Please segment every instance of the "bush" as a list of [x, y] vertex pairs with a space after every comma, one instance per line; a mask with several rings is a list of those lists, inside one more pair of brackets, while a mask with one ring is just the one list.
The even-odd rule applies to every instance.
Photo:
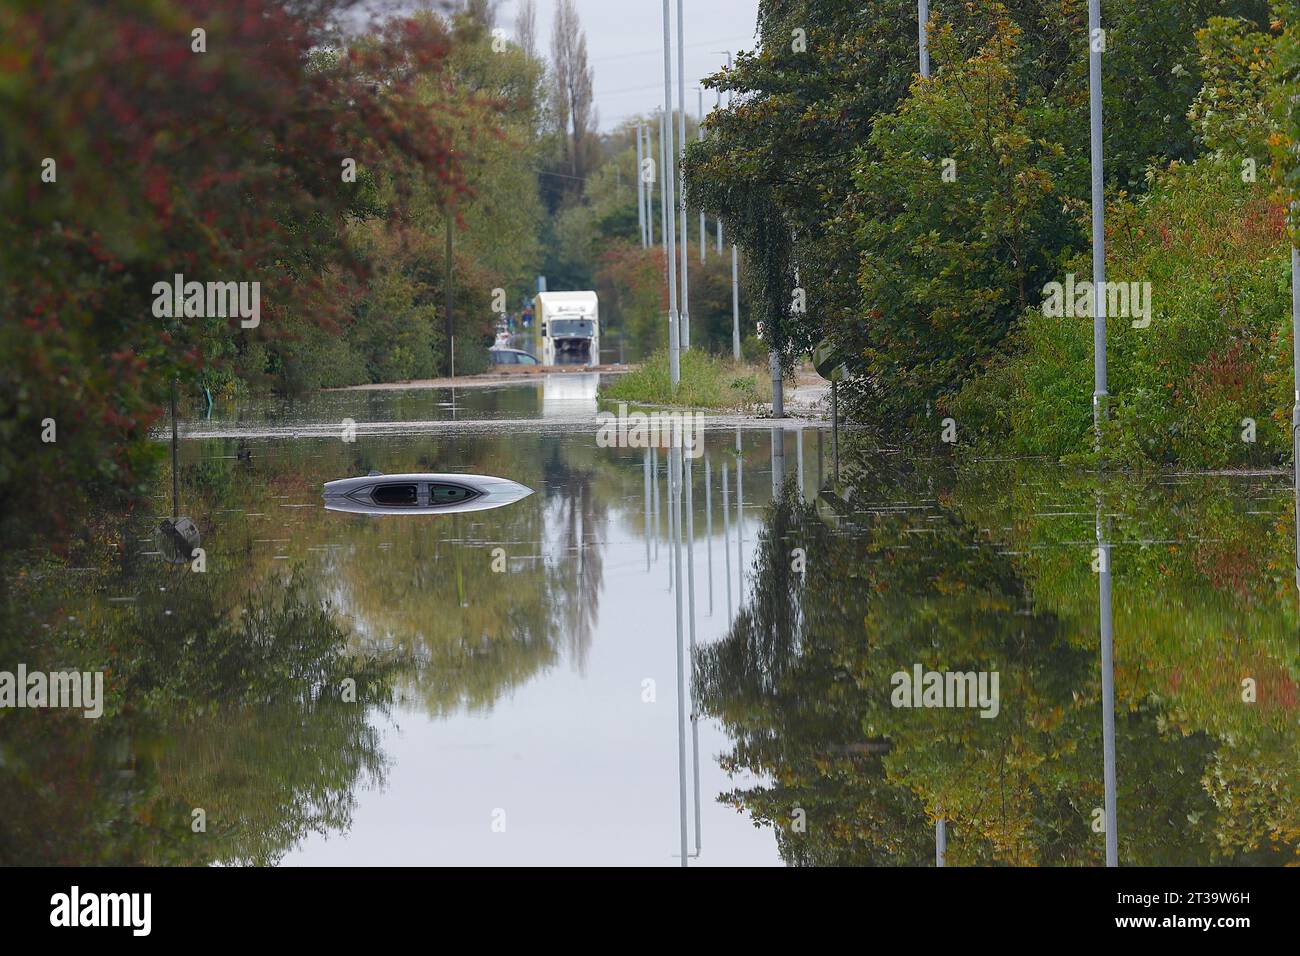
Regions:
[[761, 369], [714, 357], [698, 349], [693, 349], [680, 354], [680, 378], [676, 392], [671, 388], [669, 357], [666, 351], [657, 352], [639, 368], [617, 378], [602, 390], [602, 397], [609, 400], [653, 404], [718, 409], [742, 409], [770, 399], [770, 385], [765, 366]]
[[[1107, 321], [1110, 418], [1105, 444], [1110, 454], [1132, 465], [1247, 466], [1286, 460], [1290, 452], [1291, 357], [1289, 327], [1289, 271], [1284, 208], [1260, 185], [1242, 183], [1237, 161], [1206, 156], [1191, 165], [1175, 164], [1154, 178], [1152, 192], [1141, 202], [1121, 201], [1108, 212], [1108, 281], [1150, 281], [1152, 288], [1151, 326], [1135, 329], [1126, 318]], [[1062, 457], [1091, 448], [1092, 322], [1087, 318], [1049, 318], [1033, 308], [1009, 345], [1014, 356], [961, 391], [953, 412], [967, 433], [1010, 453]], [[1256, 421], [1255, 442], [1243, 441], [1244, 418]], [[1081, 277], [1089, 273], [1085, 258], [1066, 266]]]

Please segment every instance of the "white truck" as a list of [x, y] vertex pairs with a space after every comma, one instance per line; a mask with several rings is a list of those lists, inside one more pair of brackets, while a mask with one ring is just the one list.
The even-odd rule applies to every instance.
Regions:
[[600, 364], [598, 300], [595, 291], [548, 292], [539, 292], [534, 299], [534, 325], [538, 340], [538, 355], [543, 365], [581, 365], [594, 367]]

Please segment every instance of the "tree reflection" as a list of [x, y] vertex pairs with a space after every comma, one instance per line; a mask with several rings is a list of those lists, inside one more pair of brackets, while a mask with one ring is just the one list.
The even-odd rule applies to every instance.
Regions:
[[[232, 608], [213, 575], [170, 574], [161, 587], [143, 588], [137, 602], [125, 608], [84, 608], [81, 618], [61, 620], [47, 637], [46, 648], [80, 658], [77, 667], [106, 666], [106, 711], [100, 720], [84, 720], [79, 713], [51, 710], [0, 712], [0, 863], [152, 864], [273, 863], [309, 833], [347, 830], [358, 786], [382, 784], [385, 763], [372, 721], [387, 710], [389, 665], [350, 653], [347, 633], [301, 574], [269, 580]], [[54, 656], [10, 641], [1, 659], [52, 660]], [[206, 830], [195, 833], [195, 809], [204, 810]], [[355, 700], [343, 681], [355, 681]], [[72, 666], [65, 661], [30, 666]]]
[[[929, 864], [934, 858], [934, 821], [940, 812], [949, 820], [948, 864], [1099, 864], [1103, 837], [1092, 829], [1093, 809], [1101, 806], [1100, 686], [1096, 657], [1095, 593], [1085, 538], [1063, 535], [1062, 518], [1030, 519], [1046, 500], [1090, 500], [1088, 489], [1066, 489], [1049, 477], [1032, 496], [1022, 484], [924, 469], [878, 457], [848, 463], [842, 484], [810, 505], [789, 484], [768, 513], [756, 552], [753, 596], [722, 641], [698, 651], [695, 677], [704, 709], [721, 720], [736, 743], [722, 761], [728, 771], [750, 771], [764, 782], [720, 797], [774, 828], [782, 857], [792, 864]], [[1148, 642], [1150, 627], [1164, 630], [1160, 579], [1142, 576], [1143, 562], [1121, 548], [1116, 634], [1121, 862], [1147, 865], [1275, 861], [1296, 856], [1296, 792], [1282, 768], [1295, 766], [1297, 735], [1260, 710], [1245, 711], [1232, 685], [1215, 708], [1233, 714], [1234, 735], [1188, 717], [1196, 695], [1171, 700], [1159, 679], [1169, 660]], [[917, 663], [928, 670], [1000, 672], [1000, 714], [984, 720], [975, 709], [893, 707], [890, 676]], [[1218, 626], [1202, 579], [1167, 602], [1185, 609], [1182, 648], [1199, 645], [1195, 622]], [[1269, 787], [1249, 800], [1237, 789], [1250, 776]], [[807, 574], [793, 571], [792, 549], [806, 549]], [[1133, 510], [1146, 516], [1160, 499], [1148, 497]], [[1242, 746], [1243, 724], [1249, 724], [1249, 763]], [[1272, 644], [1260, 641], [1254, 653], [1268, 657]], [[806, 833], [794, 824], [800, 809], [807, 820]]]
[[567, 635], [571, 655], [579, 670], [584, 669], [598, 618], [604, 570], [603, 545], [608, 523], [608, 499], [596, 492], [596, 467], [588, 449], [581, 450], [588, 458], [584, 461], [575, 460], [577, 450], [551, 440], [544, 463], [547, 505], [552, 518], [548, 532], [548, 544], [553, 556], [548, 575], [553, 610], [561, 633]]

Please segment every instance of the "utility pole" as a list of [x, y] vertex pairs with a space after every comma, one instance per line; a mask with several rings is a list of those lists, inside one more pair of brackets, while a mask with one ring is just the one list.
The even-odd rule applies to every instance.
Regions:
[[664, 192], [664, 183], [667, 183], [666, 172], [667, 167], [663, 160], [663, 112], [660, 108], [659, 116], [659, 245], [664, 247], [666, 251], [668, 247], [668, 221], [663, 210], [668, 208], [668, 197]]
[[655, 170], [652, 125], [644, 124], [644, 153], [643, 160], [650, 157], [652, 175], [649, 182], [645, 183], [646, 227], [649, 249], [655, 245], [653, 198], [652, 186], [658, 181], [657, 168]]
[[[1102, 83], [1101, 60], [1106, 36], [1101, 27], [1100, 0], [1089, 0], [1089, 66], [1093, 289], [1094, 293], [1094, 385], [1093, 404], [1096, 448], [1101, 449], [1101, 427], [1107, 413], [1106, 322], [1104, 216]], [[1099, 630], [1102, 679], [1103, 767], [1106, 866], [1118, 867], [1117, 835], [1115, 728], [1113, 672], [1113, 632], [1111, 586], [1110, 550], [1099, 490], [1097, 509], [1097, 525], [1099, 573]]]
[[644, 185], [642, 179], [643, 152], [642, 145], [642, 126], [639, 122], [635, 127], [636, 142], [635, 146], [637, 201], [639, 236], [642, 248], [647, 247]]
[[[680, 266], [681, 270], [681, 307], [679, 327], [679, 345], [682, 352], [690, 349], [690, 335], [688, 277], [689, 265], [687, 215], [684, 176], [679, 178], [675, 175], [678, 188], [677, 200], [679, 205], [681, 228]], [[677, 0], [677, 45], [678, 119], [679, 129], [677, 158], [679, 171], [684, 157], [686, 137], [684, 67], [684, 29], [683, 0]]]
[[660, 108], [659, 116], [659, 245], [664, 247], [666, 251], [668, 247], [668, 220], [663, 211], [668, 208], [668, 197], [663, 190], [667, 180], [664, 176], [664, 171], [667, 167], [663, 160], [663, 112]]
[[[665, 225], [665, 243], [668, 275], [669, 311], [669, 346], [671, 387], [675, 391], [680, 379], [677, 296], [677, 283], [675, 261], [675, 215], [666, 201], [664, 213]], [[671, 41], [669, 0], [663, 0], [664, 84], [664, 117], [661, 148], [666, 161], [672, 158], [672, 124], [668, 114], [672, 104]], [[664, 165], [662, 172], [665, 199], [674, 196], [673, 169], [672, 164], [669, 160]], [[683, 857], [686, 850], [683, 844]]]
[[731, 249], [732, 299], [733, 327], [733, 358], [738, 363], [741, 359], [741, 342], [739, 320], [738, 295], [738, 255], [736, 246], [733, 242]]
[[453, 258], [453, 213], [449, 205], [447, 212], [447, 218], [445, 228], [445, 322], [447, 342], [448, 371], [449, 377], [454, 377], [453, 336], [453, 315], [452, 311], [453, 303], [452, 280]]
[[1092, 234], [1092, 253], [1094, 304], [1094, 383], [1093, 406], [1097, 446], [1100, 451], [1100, 430], [1106, 414], [1107, 385], [1105, 295], [1097, 293], [1104, 288], [1105, 274], [1102, 97], [1101, 58], [1105, 40], [1100, 24], [1100, 0], [1089, 0], [1089, 66]]
[[930, 67], [928, 47], [927, 25], [929, 17], [929, 0], [918, 0], [919, 47], [920, 75], [924, 78], [930, 78]]

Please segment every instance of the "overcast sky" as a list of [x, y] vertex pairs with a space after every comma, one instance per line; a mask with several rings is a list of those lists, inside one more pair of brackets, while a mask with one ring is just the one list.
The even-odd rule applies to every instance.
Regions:
[[[581, 23], [586, 33], [600, 129], [609, 131], [629, 116], [654, 110], [663, 100], [662, 0], [575, 0]], [[725, 54], [714, 51], [753, 49], [758, 0], [684, 0], [686, 103], [688, 113], [696, 112], [698, 79], [725, 65]], [[536, 0], [538, 52], [549, 60], [550, 36], [557, 0]], [[512, 36], [519, 0], [504, 0], [498, 5], [497, 23]], [[673, 95], [676, 99], [676, 0], [669, 0], [673, 18]], [[704, 107], [706, 114], [712, 105], [712, 96], [706, 90]]]

